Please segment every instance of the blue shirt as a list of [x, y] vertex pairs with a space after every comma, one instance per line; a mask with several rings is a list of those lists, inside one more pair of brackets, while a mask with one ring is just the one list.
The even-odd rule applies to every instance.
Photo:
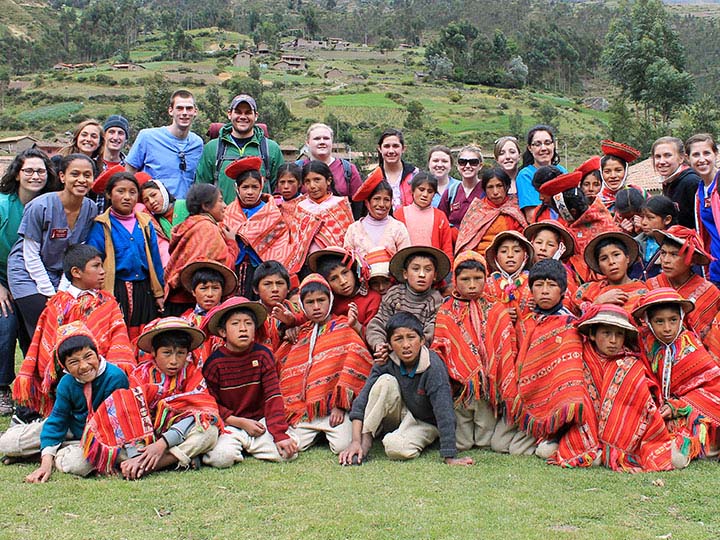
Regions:
[[[535, 173], [538, 169], [535, 165], [531, 164], [521, 169], [516, 178], [516, 182], [519, 205], [521, 209], [538, 206], [542, 203], [537, 191], [532, 184], [532, 180]], [[565, 168], [559, 165], [554, 165], [564, 173], [568, 172]]]
[[[700, 212], [700, 218], [705, 229], [709, 233], [710, 241], [709, 252], [717, 259], [709, 264], [709, 274], [708, 279], [715, 283], [720, 282], [720, 234], [718, 231], [718, 224], [715, 223], [711, 207], [705, 205], [705, 199], [704, 184], [700, 183], [698, 193]], [[712, 193], [716, 188], [716, 179], [714, 179], [707, 192]]]
[[[440, 202], [442, 195], [438, 192], [436, 192], [433, 197], [431, 204], [432, 208], [437, 208]], [[446, 187], [446, 191], [451, 189], [455, 185], [460, 185], [461, 181], [451, 177], [449, 177], [447, 186]]]
[[[167, 127], [160, 127], [141, 130], [138, 135], [126, 159], [126, 163], [138, 170], [146, 172], [153, 178], [161, 181], [170, 193], [174, 195], [176, 199], [184, 199], [187, 192], [194, 181], [195, 171], [203, 150], [203, 141], [197, 134], [190, 132], [186, 139], [180, 139], [172, 135]], [[185, 171], [181, 169], [181, 154], [185, 157]]]

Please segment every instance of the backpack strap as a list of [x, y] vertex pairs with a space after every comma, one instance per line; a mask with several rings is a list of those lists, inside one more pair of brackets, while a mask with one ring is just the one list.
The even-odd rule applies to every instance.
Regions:
[[223, 140], [222, 136], [218, 136], [218, 141], [216, 155], [215, 165], [213, 173], [213, 184], [217, 186], [219, 176], [225, 157], [227, 146], [226, 142]]
[[341, 158], [341, 162], [343, 167], [344, 177], [349, 191], [351, 187], [352, 172], [351, 165], [349, 161], [345, 159]]
[[451, 185], [448, 190], [448, 206], [452, 205], [456, 196], [460, 183], [456, 183], [452, 185]]
[[270, 159], [267, 138], [262, 134], [260, 141], [259, 147], [260, 155], [264, 164], [265, 174], [266, 178], [270, 173]]

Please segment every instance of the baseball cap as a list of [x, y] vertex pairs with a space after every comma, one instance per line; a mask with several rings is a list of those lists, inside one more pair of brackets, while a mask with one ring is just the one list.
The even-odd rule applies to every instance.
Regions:
[[238, 105], [244, 102], [250, 105], [251, 109], [255, 112], [257, 112], [257, 106], [256, 102], [252, 96], [245, 94], [241, 94], [234, 97], [229, 108], [230, 111], [234, 110]]

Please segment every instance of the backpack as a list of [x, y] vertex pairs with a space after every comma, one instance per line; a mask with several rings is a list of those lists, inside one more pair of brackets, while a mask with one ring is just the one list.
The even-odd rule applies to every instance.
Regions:
[[[221, 136], [219, 136], [218, 141], [213, 179], [213, 184], [217, 185], [221, 167], [226, 160], [225, 156], [227, 148], [227, 144]], [[267, 139], [263, 134], [260, 139], [259, 150], [263, 162], [265, 173], [269, 175], [270, 167], [270, 160]]]
[[448, 204], [449, 208], [452, 205], [457, 193], [457, 191], [461, 183], [455, 183], [448, 188]]
[[[347, 159], [339, 158], [341, 162], [343, 167], [344, 177], [348, 190], [352, 189], [351, 188], [352, 172], [350, 163]], [[303, 159], [295, 160], [295, 164], [301, 167], [309, 161]], [[349, 193], [347, 197], [352, 198], [352, 193]]]

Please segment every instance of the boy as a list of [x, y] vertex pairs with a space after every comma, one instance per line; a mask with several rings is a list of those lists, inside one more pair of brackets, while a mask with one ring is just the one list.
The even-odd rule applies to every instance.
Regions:
[[528, 225], [523, 231], [523, 235], [531, 242], [534, 252], [533, 264], [544, 259], [553, 259], [560, 260], [566, 268], [568, 277], [568, 291], [565, 298], [572, 299], [579, 285], [577, 274], [569, 261], [576, 251], [576, 244], [574, 238], [566, 228], [557, 221], [545, 220]]
[[574, 316], [562, 305], [567, 283], [567, 272], [559, 261], [549, 259], [540, 261], [531, 268], [529, 282], [535, 304], [534, 312], [520, 322], [520, 345], [518, 357], [523, 360], [517, 365], [518, 394], [523, 403], [519, 426], [541, 440], [535, 454], [551, 463], [565, 467], [589, 467], [599, 456], [599, 446], [596, 423], [590, 398], [585, 385], [582, 357], [582, 342], [574, 324]]
[[508, 452], [515, 455], [534, 453], [534, 439], [514, 428], [515, 406], [517, 395], [517, 386], [515, 366], [517, 351], [516, 335], [508, 312], [502, 304], [490, 304], [482, 298], [486, 274], [485, 259], [475, 251], [466, 251], [457, 255], [454, 265], [454, 293], [441, 307], [437, 316], [433, 349], [447, 366], [454, 394], [455, 406], [457, 447], [461, 451], [476, 447], [490, 447], [497, 452]]
[[329, 285], [319, 274], [309, 274], [300, 285], [300, 303], [308, 321], [299, 328], [297, 342], [293, 344], [285, 343], [277, 352], [280, 386], [284, 400], [286, 417], [299, 441], [299, 451], [303, 451], [312, 445], [320, 433], [324, 434], [333, 453], [337, 454], [350, 443], [352, 432], [352, 427], [346, 413], [363, 386], [372, 366], [372, 358], [361, 338], [352, 328], [355, 323], [352, 312], [349, 319], [344, 316], [333, 316], [331, 311], [333, 295]]
[[304, 322], [304, 318], [298, 307], [290, 298], [290, 292], [292, 288], [292, 279], [285, 267], [277, 261], [265, 261], [256, 268], [253, 278], [253, 291], [267, 311], [268, 315], [263, 324], [263, 330], [258, 337], [262, 339], [261, 343], [275, 353], [284, 339], [286, 330]]
[[474, 462], [470, 457], [458, 458], [455, 437], [455, 417], [448, 375], [444, 365], [437, 355], [425, 346], [425, 337], [423, 325], [416, 317], [407, 312], [399, 311], [391, 316], [386, 325], [386, 331], [391, 348], [390, 361], [383, 364], [375, 364], [365, 385], [353, 404], [350, 414], [352, 422], [352, 442], [339, 454], [340, 465], [360, 465], [366, 460], [374, 439], [385, 426], [391, 429], [382, 439], [386, 455], [391, 459], [406, 460], [416, 458], [423, 449], [440, 437], [440, 453], [445, 463], [452, 465], [470, 465]]
[[366, 340], [376, 359], [383, 361], [387, 358], [390, 348], [388, 344], [385, 327], [390, 317], [397, 311], [406, 311], [418, 317], [423, 326], [426, 344], [431, 345], [433, 337], [436, 313], [443, 300], [442, 295], [432, 285], [446, 276], [450, 270], [450, 261], [443, 251], [429, 246], [411, 246], [398, 251], [390, 260], [390, 271], [400, 284], [391, 287], [382, 300], [378, 312], [368, 325], [366, 332]]
[[647, 293], [640, 301], [632, 315], [640, 327], [640, 351], [646, 366], [656, 378], [656, 383], [660, 388], [659, 397], [662, 401], [659, 411], [671, 432], [677, 436], [691, 439], [692, 443], [684, 448], [683, 454], [690, 459], [702, 456], [716, 455], [718, 451], [717, 435], [720, 424], [720, 367], [702, 344], [696, 334], [685, 327], [684, 318], [694, 307], [693, 302], [685, 299], [673, 288], [658, 288]]
[[54, 399], [54, 389], [59, 375], [53, 357], [56, 344], [58, 327], [81, 320], [90, 330], [96, 341], [99, 354], [129, 374], [136, 365], [135, 357], [119, 305], [112, 295], [102, 289], [105, 277], [101, 254], [93, 246], [77, 244], [67, 248], [63, 264], [64, 274], [71, 284], [66, 291], [60, 291], [50, 298], [39, 320], [30, 346], [13, 385], [13, 398], [19, 404], [29, 407], [46, 417], [52, 408]]
[[0, 438], [0, 452], [10, 457], [28, 456], [41, 452], [41, 465], [24, 479], [30, 483], [44, 483], [51, 477], [53, 466], [62, 472], [84, 476], [92, 472], [92, 466], [85, 461], [81, 447], [75, 443], [61, 448], [70, 432], [73, 440], [80, 439], [89, 414], [88, 405], [95, 411], [114, 390], [128, 387], [128, 378], [119, 368], [108, 362], [98, 354], [98, 347], [89, 329], [80, 320], [58, 327], [55, 342], [54, 358], [68, 375], [61, 377], [56, 389], [55, 402], [46, 421], [13, 425]]
[[378, 247], [370, 250], [366, 255], [365, 259], [370, 268], [368, 283], [368, 287], [372, 290], [376, 291], [383, 298], [393, 284], [389, 268], [389, 264], [391, 259], [391, 255], [385, 247]]
[[263, 323], [266, 317], [266, 309], [260, 304], [241, 297], [232, 297], [214, 309], [205, 320], [205, 327], [209, 333], [221, 337], [225, 343], [209, 357], [203, 367], [203, 371], [209, 391], [217, 401], [220, 413], [225, 425], [225, 433], [221, 434], [215, 446], [204, 458], [204, 463], [217, 468], [226, 468], [244, 460], [243, 451], [258, 459], [277, 462], [292, 459], [297, 455], [298, 445], [288, 432], [274, 357], [269, 349], [255, 342], [256, 331]]

